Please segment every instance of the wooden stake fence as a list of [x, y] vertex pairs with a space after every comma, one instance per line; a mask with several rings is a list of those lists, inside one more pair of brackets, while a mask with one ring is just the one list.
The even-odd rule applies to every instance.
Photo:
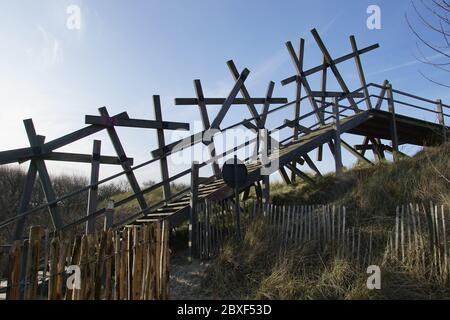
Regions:
[[449, 258], [450, 254], [448, 244], [450, 210], [443, 205], [439, 206], [431, 203], [427, 206], [409, 203], [411, 204], [398, 206], [396, 212], [395, 225], [393, 233], [390, 233], [385, 256], [387, 260], [391, 260], [399, 261], [408, 269], [422, 270], [429, 279], [436, 279], [440, 282], [450, 284], [450, 271]]
[[[280, 250], [285, 250], [289, 247], [313, 244], [317, 254], [332, 254], [339, 258], [351, 260], [356, 268], [366, 268], [370, 265], [383, 265], [392, 261], [399, 262], [406, 268], [420, 270], [428, 277], [444, 284], [450, 284], [449, 243], [449, 223], [450, 213], [449, 208], [432, 204], [426, 205], [409, 204], [397, 207], [396, 213], [392, 219], [392, 231], [374, 234], [370, 226], [363, 228], [353, 221], [350, 224], [346, 207], [323, 205], [291, 205], [285, 206], [269, 204], [265, 210], [260, 202], [244, 203], [242, 210], [243, 223], [242, 227], [243, 235], [249, 224], [258, 219], [263, 219], [275, 232], [281, 245]], [[196, 241], [200, 259], [210, 259], [216, 256], [221, 252], [226, 241], [234, 239], [236, 232], [233, 217], [232, 203], [223, 202], [219, 205], [210, 202], [198, 206], [197, 236]], [[374, 254], [376, 249], [381, 249], [382, 256]]]
[[[170, 263], [169, 244], [169, 228], [167, 220], [138, 226], [129, 227], [119, 231], [109, 230], [81, 236], [74, 236], [70, 234], [59, 234], [50, 240], [44, 236], [45, 232], [42, 227], [38, 226], [31, 227], [29, 240], [22, 241], [15, 241], [10, 251], [7, 290], [7, 299], [12, 300], [22, 299], [31, 300], [41, 299], [58, 300], [64, 299], [69, 300], [126, 300], [169, 299], [169, 267]], [[80, 272], [77, 280], [77, 273], [77, 268]], [[24, 246], [27, 241], [28, 247]]]

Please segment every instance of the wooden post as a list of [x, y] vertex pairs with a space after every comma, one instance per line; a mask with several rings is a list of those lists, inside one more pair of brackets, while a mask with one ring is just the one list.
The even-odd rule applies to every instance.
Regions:
[[[260, 119], [258, 130], [256, 130], [257, 138], [255, 145], [253, 156], [253, 159], [257, 159], [259, 153], [260, 147], [260, 139], [261, 129], [264, 129], [265, 127], [266, 122], [267, 118], [267, 113], [269, 112], [270, 102], [273, 92], [275, 83], [272, 81], [270, 81], [268, 86], [264, 103], [262, 113], [262, 115]], [[270, 142], [271, 139], [267, 140]]]
[[[31, 197], [36, 178], [37, 174], [37, 168], [33, 159], [29, 165], [29, 167], [22, 192], [20, 200], [18, 213], [19, 215], [27, 210]], [[21, 217], [18, 221], [15, 228], [14, 236], [14, 240], [21, 240], [23, 235], [24, 226], [25, 226], [26, 217]]]
[[235, 212], [237, 237], [240, 241], [241, 239], [241, 231], [240, 214], [239, 187], [237, 183], [238, 177], [237, 165], [238, 163], [237, 159], [237, 155], [234, 155], [234, 173], [235, 189], [234, 187]]
[[156, 277], [155, 286], [155, 299], [159, 300], [161, 296], [160, 293], [161, 293], [160, 288], [161, 290], [161, 265], [162, 259], [161, 255], [162, 243], [161, 241], [162, 237], [162, 223], [163, 222], [159, 221], [156, 224], [156, 230], [155, 235], [156, 239], [155, 248], [155, 279]]
[[34, 226], [30, 228], [29, 247], [27, 259], [26, 273], [25, 282], [26, 280], [25, 293], [25, 300], [35, 300], [37, 297], [38, 282], [39, 260], [40, 248], [40, 244], [42, 233], [42, 226]]
[[120, 300], [120, 289], [121, 283], [120, 279], [121, 265], [121, 258], [123, 253], [121, 252], [121, 248], [120, 231], [115, 231], [114, 234], [114, 300]]
[[142, 283], [140, 297], [141, 300], [145, 300], [149, 298], [147, 298], [147, 294], [149, 287], [150, 281], [149, 277], [152, 275], [149, 272], [150, 259], [149, 250], [151, 250], [150, 237], [150, 225], [146, 223], [143, 227], [143, 240], [142, 238], [143, 243], [142, 256], [143, 260], [142, 265]]
[[122, 233], [122, 238], [119, 251], [120, 250], [121, 254], [120, 259], [120, 270], [119, 277], [120, 281], [119, 290], [119, 300], [123, 300], [127, 299], [127, 295], [128, 289], [127, 284], [128, 280], [127, 275], [127, 259], [128, 253], [127, 255], [128, 237], [128, 232], [129, 232], [128, 228], [125, 228]]
[[[320, 122], [323, 123], [324, 121], [324, 109], [326, 103], [325, 90], [326, 92], [327, 82], [327, 67], [326, 67], [322, 70], [321, 75], [321, 77], [320, 84], [323, 95], [321, 98], [321, 108], [323, 108], [319, 113], [320, 117]], [[317, 161], [322, 161], [323, 155], [323, 145], [320, 145], [317, 150]], [[323, 66], [326, 66], [326, 59], [324, 55], [323, 58]]]
[[[54, 237], [51, 242], [50, 245], [50, 253], [49, 270], [50, 276], [49, 274], [48, 289], [48, 299], [50, 300], [54, 300], [56, 296], [57, 270], [58, 259], [59, 253], [59, 239], [56, 237]], [[83, 286], [83, 281], [82, 284]]]
[[[297, 78], [296, 85], [296, 100], [294, 110], [294, 119], [296, 119], [300, 117], [301, 98], [301, 94], [302, 84], [299, 78]], [[304, 46], [305, 42], [303, 38], [300, 40], [298, 56], [299, 66], [300, 69], [302, 73], [303, 72], [304, 50]], [[299, 133], [298, 126], [296, 125], [293, 128], [293, 140], [297, 140], [298, 138]], [[291, 174], [291, 180], [295, 182], [295, 174], [293, 171]], [[296, 165], [295, 161], [291, 164], [296, 167]], [[296, 124], [299, 123], [296, 120]]]
[[26, 282], [26, 268], [28, 255], [29, 245], [29, 240], [25, 239], [23, 242], [21, 254], [20, 258], [20, 262], [19, 287], [19, 300], [23, 300], [24, 299], [24, 295]]
[[391, 144], [393, 152], [393, 157], [394, 161], [398, 160], [398, 140], [396, 122], [394, 103], [393, 98], [392, 85], [388, 83], [387, 87], [388, 109], [391, 114], [390, 125], [390, 131], [392, 143]]
[[99, 232], [99, 240], [97, 245], [95, 264], [94, 270], [95, 274], [94, 279], [94, 300], [99, 300], [103, 297], [101, 295], [102, 289], [102, 280], [104, 275], [105, 257], [106, 248], [107, 240], [107, 232]]
[[339, 105], [339, 101], [338, 97], [334, 97], [333, 110], [334, 118], [335, 116], [334, 123], [334, 127], [335, 131], [334, 134], [334, 147], [335, 161], [336, 175], [339, 176], [342, 174], [343, 167], [342, 160], [341, 151], [340, 126]]
[[19, 300], [20, 273], [20, 269], [21, 247], [21, 242], [17, 239], [13, 244], [9, 253], [9, 261], [8, 280], [7, 285], [8, 283], [8, 288], [6, 296], [7, 300]]
[[263, 209], [264, 215], [267, 215], [267, 208], [269, 204], [270, 198], [270, 176], [268, 175], [263, 175], [263, 184], [262, 199]]
[[197, 209], [198, 203], [198, 195], [199, 173], [199, 164], [197, 161], [193, 161], [191, 167], [191, 190], [190, 205], [189, 228], [189, 244], [188, 242], [189, 250], [189, 259], [192, 261], [193, 256], [198, 254], [198, 248], [195, 241], [197, 235], [198, 229], [197, 231], [198, 219]]
[[127, 251], [126, 249], [127, 258], [126, 262], [127, 266], [127, 277], [126, 281], [127, 285], [126, 290], [127, 288], [127, 292], [126, 294], [127, 300], [132, 300], [132, 293], [133, 288], [132, 284], [133, 276], [132, 271], [133, 273], [133, 237], [135, 230], [132, 228], [128, 228], [127, 239]]
[[442, 105], [442, 101], [441, 99], [437, 99], [436, 102], [436, 110], [438, 117], [439, 124], [442, 126], [442, 131], [443, 129], [442, 136], [442, 142], [445, 143], [447, 142], [447, 128], [445, 124], [445, 119]]
[[[55, 202], [56, 197], [44, 160], [40, 159], [34, 160], [37, 170], [39, 174], [39, 179], [41, 183], [42, 189], [45, 195], [47, 202]], [[27, 134], [30, 144], [31, 148], [41, 149], [43, 145], [45, 140], [45, 136], [37, 136], [32, 119], [27, 119], [23, 121]], [[61, 217], [60, 216], [58, 206], [55, 204], [48, 206], [52, 220], [53, 225], [55, 229], [59, 229], [62, 225]]]
[[384, 80], [382, 87], [379, 94], [377, 102], [375, 106], [375, 109], [380, 110], [383, 102], [383, 99], [386, 93], [387, 87], [389, 83], [389, 81], [388, 80]]
[[104, 231], [108, 231], [113, 225], [114, 217], [114, 201], [112, 200], [108, 200], [105, 212], [104, 227]]
[[[171, 194], [170, 186], [170, 182], [168, 182], [169, 176], [167, 158], [166, 156], [160, 158], [161, 178], [163, 182], [163, 196], [165, 200], [169, 198]], [[154, 106], [155, 120], [162, 123], [162, 115], [160, 97], [159, 95], [153, 95], [153, 102]], [[158, 145], [159, 148], [163, 148], [165, 145], [164, 129], [161, 128], [156, 129], [157, 133]]]
[[141, 285], [141, 273], [142, 267], [141, 262], [142, 264], [141, 245], [140, 243], [141, 239], [141, 228], [134, 225], [133, 230], [133, 253], [132, 276], [132, 287], [131, 300], [139, 300], [139, 293]]
[[106, 233], [106, 238], [105, 263], [104, 261], [105, 267], [105, 283], [103, 297], [106, 300], [111, 300], [113, 296], [112, 295], [113, 288], [112, 284], [112, 280], [114, 277], [112, 270], [114, 262], [114, 248], [113, 231], [109, 229]]
[[[93, 150], [91, 164], [91, 168], [90, 185], [97, 184], [99, 179], [99, 174], [101, 147], [101, 140], [94, 140], [93, 145]], [[88, 196], [87, 215], [88, 217], [97, 210], [98, 190], [98, 186], [96, 185], [90, 188], [88, 192]], [[95, 232], [95, 217], [90, 217], [86, 223], [86, 234], [90, 234]]]
[[162, 241], [164, 246], [163, 247], [164, 250], [160, 253], [163, 255], [163, 265], [162, 263], [163, 271], [163, 275], [162, 284], [163, 294], [162, 298], [165, 300], [169, 299], [170, 291], [169, 285], [170, 265], [170, 260], [169, 239], [169, 235], [170, 229], [169, 222], [167, 219], [162, 221], [163, 227], [163, 234]]
[[[200, 80], [196, 79], [194, 82], [194, 86], [196, 93], [198, 104], [203, 125], [203, 129], [206, 130], [210, 129], [210, 123], [204, 97], [203, 91]], [[216, 158], [215, 145], [212, 137], [211, 136], [211, 140], [208, 144], [208, 148], [211, 158]], [[215, 176], [220, 176], [220, 169], [217, 161], [213, 161], [212, 164], [213, 172]]]
[[363, 93], [364, 91], [366, 105], [368, 110], [372, 109], [372, 106], [369, 93], [368, 91], [364, 73], [363, 69], [356, 42], [354, 35], [350, 35], [350, 40], [357, 68], [361, 86], [363, 87]]
[[[70, 260], [69, 264], [72, 265], [76, 265], [79, 263], [81, 250], [81, 237], [78, 236], [74, 238], [74, 243], [71, 255], [69, 255]], [[66, 300], [77, 300], [77, 296], [79, 295], [79, 289], [77, 289], [74, 285], [73, 289], [66, 288], [65, 297]]]

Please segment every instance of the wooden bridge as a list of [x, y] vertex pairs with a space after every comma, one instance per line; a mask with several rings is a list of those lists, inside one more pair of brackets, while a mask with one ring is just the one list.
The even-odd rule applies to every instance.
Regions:
[[[323, 147], [329, 148], [333, 156], [337, 175], [343, 171], [341, 148], [345, 148], [360, 161], [373, 164], [365, 155], [369, 151], [373, 152], [375, 160], [384, 160], [386, 152], [392, 154], [394, 161], [404, 155], [399, 150], [399, 146], [406, 144], [425, 146], [437, 145], [446, 141], [449, 128], [445, 124], [450, 106], [439, 100], [431, 100], [393, 89], [387, 80], [382, 84], [366, 83], [360, 56], [377, 48], [378, 44], [358, 49], [354, 36], [350, 37], [351, 53], [333, 59], [317, 32], [314, 28], [311, 32], [322, 54], [321, 63], [305, 71], [303, 64], [305, 41], [301, 38], [298, 53], [288, 41], [286, 47], [294, 66], [296, 74], [281, 81], [282, 85], [294, 84], [297, 98], [290, 102], [285, 98], [272, 97], [275, 83], [270, 81], [264, 98], [252, 98], [245, 84], [250, 72], [247, 68], [239, 72], [232, 60], [226, 62], [235, 82], [226, 98], [208, 98], [204, 96], [200, 80], [194, 80], [195, 98], [175, 98], [175, 105], [194, 105], [198, 107], [204, 130], [183, 139], [169, 143], [165, 141], [164, 130], [189, 130], [189, 124], [185, 123], [163, 121], [159, 96], [153, 96], [155, 120], [132, 119], [126, 112], [111, 116], [105, 107], [99, 109], [99, 116], [87, 115], [85, 119], [86, 127], [48, 142], [36, 133], [31, 119], [23, 120], [30, 144], [29, 147], [0, 152], [0, 164], [30, 162], [24, 185], [17, 215], [0, 222], [0, 229], [15, 225], [14, 239], [23, 238], [24, 225], [27, 217], [48, 208], [55, 231], [68, 229], [86, 223], [86, 233], [92, 233], [95, 228], [95, 220], [106, 215], [110, 211], [107, 207], [99, 208], [97, 197], [98, 186], [122, 176], [126, 177], [133, 192], [128, 196], [114, 203], [114, 209], [118, 210], [127, 203], [137, 200], [140, 210], [121, 221], [109, 221], [107, 227], [119, 228], [167, 218], [172, 227], [184, 222], [195, 209], [196, 203], [205, 199], [218, 201], [233, 197], [233, 191], [222, 180], [219, 163], [242, 149], [253, 147], [252, 155], [243, 160], [249, 172], [246, 185], [239, 190], [247, 198], [251, 187], [255, 189], [257, 196], [267, 203], [270, 192], [270, 173], [278, 171], [285, 182], [289, 183], [298, 178], [315, 184], [315, 177], [321, 175], [314, 161], [323, 161]], [[64, 195], [56, 196], [46, 166], [46, 161], [64, 161], [89, 163], [91, 167], [91, 177], [89, 185]], [[151, 152], [152, 158], [135, 166], [133, 159], [128, 157], [114, 127], [128, 127], [156, 129], [158, 148]], [[115, 156], [101, 156], [101, 141], [93, 140], [93, 154], [79, 154], [59, 152], [55, 150], [103, 130], [107, 131], [116, 152]], [[211, 158], [201, 163], [193, 162], [191, 167], [169, 177], [169, 156], [198, 144], [204, 144], [208, 149]], [[254, 138], [219, 154], [214, 147], [214, 136], [242, 126], [254, 134]], [[87, 213], [85, 217], [66, 224], [62, 222], [59, 204], [69, 198], [87, 192]], [[162, 180], [156, 184], [142, 188], [136, 178], [134, 171], [159, 161]], [[337, 66], [346, 60], [354, 60], [361, 87], [350, 91]], [[236, 105], [246, 105], [251, 116], [225, 128], [221, 125], [229, 109]], [[286, 119], [275, 128], [266, 129], [266, 117], [293, 108], [292, 118]], [[47, 202], [29, 208], [34, 182], [38, 176]], [[113, 164], [122, 166], [123, 171], [99, 181], [100, 164]], [[190, 186], [174, 194], [170, 184], [188, 175], [191, 180]], [[163, 189], [163, 199], [157, 203], [148, 203], [144, 195], [159, 188]], [[312, 90], [308, 77], [318, 72], [321, 76], [320, 89]], [[327, 90], [327, 78], [334, 76], [340, 88], [339, 92]], [[362, 144], [352, 145], [344, 140], [346, 134], [362, 136]], [[208, 110], [208, 105], [221, 105], [220, 110], [210, 122]], [[199, 169], [211, 165], [213, 174], [209, 177], [199, 177]], [[292, 132], [287, 138], [278, 141], [273, 137], [282, 130]], [[299, 167], [305, 164], [314, 172], [315, 176], [303, 172]], [[422, 120], [428, 114], [435, 118], [435, 122]], [[309, 154], [314, 150], [318, 156], [313, 160]], [[256, 105], [262, 105], [262, 112], [258, 112]], [[277, 164], [275, 170], [270, 171], [269, 166]]]

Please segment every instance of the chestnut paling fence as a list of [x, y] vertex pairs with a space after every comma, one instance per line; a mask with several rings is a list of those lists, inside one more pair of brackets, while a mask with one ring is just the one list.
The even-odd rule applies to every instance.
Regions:
[[48, 232], [39, 226], [31, 227], [29, 239], [22, 241], [15, 241], [10, 251], [6, 298], [12, 300], [19, 299], [31, 300], [38, 299], [61, 300], [74, 300], [99, 299], [112, 300], [169, 299], [169, 248], [168, 243], [169, 227], [167, 221], [161, 221], [128, 228], [118, 231], [108, 230], [80, 236], [75, 236], [68, 233], [57, 235], [49, 239]]
[[[432, 281], [450, 286], [450, 272], [449, 265], [450, 247], [448, 243], [450, 211], [448, 207], [441, 205], [410, 204], [397, 206], [395, 214], [390, 217], [380, 217], [381, 224], [374, 221], [373, 225], [360, 224], [348, 212], [346, 206], [322, 205], [274, 205], [270, 204], [265, 207], [259, 202], [244, 203], [241, 213], [241, 234], [245, 234], [251, 224], [261, 219], [278, 235], [277, 239], [281, 251], [293, 246], [313, 245], [317, 254], [331, 254], [336, 257], [350, 260], [354, 267], [364, 270], [371, 265], [383, 265], [396, 263], [406, 270], [415, 270]], [[237, 235], [233, 204], [228, 202], [217, 203], [209, 202], [198, 206], [198, 220], [192, 228], [195, 251], [202, 260], [214, 258], [221, 252], [228, 241], [235, 241]]]

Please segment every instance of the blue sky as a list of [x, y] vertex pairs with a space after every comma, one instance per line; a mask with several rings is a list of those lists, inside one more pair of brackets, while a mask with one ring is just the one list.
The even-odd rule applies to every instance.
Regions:
[[[132, 118], [153, 119], [152, 94], [161, 94], [164, 120], [191, 122], [199, 118], [196, 106], [174, 106], [173, 97], [194, 97], [192, 79], [201, 79], [206, 97], [224, 97], [234, 85], [225, 62], [232, 58], [240, 70], [246, 66], [251, 72], [246, 84], [252, 96], [264, 96], [268, 81], [276, 81], [274, 96], [295, 97], [294, 85], [282, 87], [279, 81], [295, 73], [284, 45], [290, 39], [297, 49], [300, 36], [306, 38], [305, 69], [321, 63], [321, 55], [308, 30], [316, 27], [332, 56], [337, 57], [350, 52], [349, 34], [355, 35], [360, 48], [379, 42], [380, 48], [362, 57], [368, 82], [380, 83], [387, 78], [396, 88], [434, 99], [441, 98], [448, 104], [450, 99], [448, 90], [431, 84], [419, 75], [418, 70], [424, 71], [435, 79], [444, 81], [445, 74], [424, 66], [415, 60], [416, 40], [408, 28], [404, 16], [407, 12], [418, 25], [409, 1], [255, 1], [124, 1], [100, 0], [94, 1], [0, 0], [0, 118], [4, 121], [0, 131], [0, 150], [28, 146], [22, 122], [24, 118], [33, 118], [38, 134], [44, 135], [50, 140], [84, 126], [84, 114], [97, 114], [97, 107], [107, 106], [111, 114], [126, 110]], [[117, 129], [128, 154], [139, 163], [149, 158], [149, 152], [156, 147], [156, 135], [153, 130], [133, 129]], [[103, 154], [115, 154], [105, 133], [101, 133], [62, 149], [90, 154], [93, 138], [103, 139]], [[367, 16], [366, 10], [369, 5], [378, 5], [381, 10], [381, 30], [369, 30], [366, 25]], [[66, 11], [71, 3], [81, 8], [81, 30], [70, 30], [65, 26], [69, 16]], [[59, 172], [87, 174], [90, 166], [49, 163], [51, 172]], [[350, 88], [358, 88], [359, 84], [352, 60], [339, 67]], [[224, 123], [231, 123], [250, 116], [246, 108], [235, 106]], [[141, 181], [159, 179], [159, 171], [155, 166], [144, 170], [140, 177]], [[319, 167], [325, 171], [333, 170], [329, 153]], [[101, 172], [103, 177], [119, 169], [103, 165]], [[350, 165], [355, 159], [344, 152], [344, 163]], [[318, 90], [318, 77], [311, 77], [311, 85]], [[267, 124], [272, 127], [280, 120], [272, 117]], [[219, 108], [214, 106], [210, 108], [211, 118]], [[173, 165], [170, 171], [177, 172], [182, 167]], [[165, 137], [169, 141], [176, 138], [169, 132]], [[427, 34], [429, 39], [439, 41], [436, 35]], [[337, 89], [331, 79], [329, 90]], [[360, 141], [349, 136], [348, 141], [355, 142]], [[435, 54], [425, 50], [427, 57]], [[288, 111], [282, 116], [287, 117], [293, 112]], [[304, 111], [311, 108], [305, 103]]]

